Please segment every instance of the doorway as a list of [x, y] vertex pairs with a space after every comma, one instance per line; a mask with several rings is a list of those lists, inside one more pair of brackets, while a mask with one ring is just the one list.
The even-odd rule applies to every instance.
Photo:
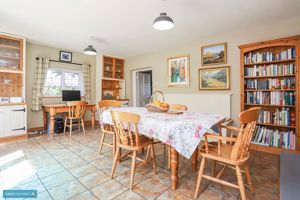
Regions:
[[152, 69], [150, 68], [146, 68], [144, 69], [133, 71], [133, 101], [134, 99], [133, 103], [135, 107], [143, 107], [147, 104], [149, 103], [152, 93]]

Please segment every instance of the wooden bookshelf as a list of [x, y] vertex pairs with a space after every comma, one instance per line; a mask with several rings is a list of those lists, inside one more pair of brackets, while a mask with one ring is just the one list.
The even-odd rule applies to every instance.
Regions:
[[[117, 99], [124, 98], [124, 95], [122, 95], [124, 92], [125, 81], [124, 80], [124, 59], [117, 58], [108, 56], [103, 56], [103, 68], [102, 89], [102, 99]], [[110, 96], [106, 94], [111, 94]]]
[[[295, 114], [295, 125], [288, 124], [284, 125], [279, 125], [275, 123], [262, 123], [264, 122], [257, 123], [257, 126], [265, 127], [271, 130], [286, 131], [293, 131], [295, 134], [295, 150], [293, 150], [286, 148], [261, 144], [251, 144], [251, 149], [279, 155], [283, 151], [300, 153], [300, 139], [299, 135], [300, 131], [300, 73], [299, 69], [300, 65], [300, 35], [290, 37], [267, 41], [250, 44], [240, 45], [240, 54], [241, 78], [240, 82], [241, 92], [241, 112], [252, 107], [262, 107], [262, 110], [273, 113], [278, 109], [280, 111], [285, 111]], [[286, 93], [287, 97], [293, 99], [288, 101], [296, 102], [292, 105], [282, 105], [282, 103], [275, 105], [269, 104], [264, 102], [263, 104], [257, 103], [255, 98], [263, 98], [271, 100], [272, 96], [271, 95], [272, 92], [279, 92], [279, 97], [286, 101]], [[276, 74], [271, 75], [267, 73], [266, 67], [273, 67], [273, 65], [280, 67], [284, 65], [294, 66], [294, 73], [288, 73], [286, 74], [276, 68], [275, 69]], [[270, 88], [270, 79], [275, 79], [282, 84], [282, 81], [293, 80], [295, 83], [286, 88], [280, 87], [282, 88]], [[255, 84], [268, 83], [266, 88], [260, 89], [256, 86], [256, 88], [247, 88], [248, 81], [254, 81], [257, 80]], [[295, 49], [295, 57], [291, 56], [291, 49]], [[261, 92], [262, 95], [257, 97], [253, 92]], [[266, 71], [260, 72], [261, 68]], [[251, 70], [255, 70], [253, 75]], [[262, 67], [259, 69], [254, 67]], [[251, 75], [245, 73], [250, 72]], [[250, 96], [246, 97], [248, 93]]]

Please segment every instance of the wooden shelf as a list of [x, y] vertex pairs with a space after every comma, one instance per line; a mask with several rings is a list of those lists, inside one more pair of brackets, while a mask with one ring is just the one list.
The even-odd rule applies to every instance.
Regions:
[[111, 90], [109, 89], [114, 90], [118, 90], [123, 88], [118, 88], [106, 87], [107, 88], [102, 87], [103, 90]]
[[292, 108], [296, 106], [294, 105], [277, 105], [263, 104], [243, 104], [246, 106], [251, 106], [266, 107], [291, 107]]
[[[292, 131], [296, 134], [295, 141], [295, 145], [296, 151], [283, 148], [279, 147], [275, 147], [267, 146], [256, 144], [251, 144], [249, 149], [275, 154], [279, 154], [282, 152], [296, 152], [300, 153], [300, 139], [299, 135], [300, 131], [300, 91], [299, 93], [300, 80], [299, 61], [300, 35], [268, 41], [264, 41], [251, 44], [240, 45], [240, 58], [241, 75], [240, 84], [242, 93], [241, 94], [241, 110], [243, 111], [255, 106], [256, 107], [262, 107], [266, 111], [270, 111], [276, 109], [290, 108], [295, 114], [296, 120], [295, 118], [296, 124], [293, 126], [289, 126], [279, 125], [267, 123], [257, 123], [257, 125], [282, 132], [283, 131]], [[295, 94], [295, 105], [282, 105], [260, 104], [247, 104], [246, 99], [246, 92], [274, 92], [281, 92], [290, 91]], [[257, 66], [270, 65], [272, 64], [291, 64], [295, 65], [296, 70], [295, 74], [277, 75], [255, 76], [245, 76], [244, 72], [246, 68], [252, 68], [256, 65]], [[248, 89], [245, 83], [248, 79], [257, 80], [266, 80], [271, 78], [280, 81], [285, 78], [289, 78], [290, 77], [295, 78], [295, 88], [283, 89]], [[279, 60], [272, 61], [268, 62], [244, 63], [244, 57], [257, 52], [262, 53], [272, 52], [274, 56], [275, 55], [292, 48], [295, 50], [295, 59]]]
[[279, 125], [274, 124], [262, 123], [257, 123], [257, 125], [266, 126], [272, 127], [285, 128], [296, 129], [296, 127], [295, 126], [291, 126]]
[[22, 86], [24, 84], [16, 84], [12, 83], [8, 84], [4, 83], [0, 83], [0, 85], [13, 86]]
[[25, 102], [21, 102], [15, 103], [10, 102], [6, 103], [0, 103], [0, 106], [7, 106], [20, 105], [26, 105], [26, 103]]
[[248, 92], [258, 92], [256, 91], [262, 92], [266, 92], [281, 91], [295, 91], [295, 89], [246, 89], [243, 91]]
[[20, 50], [20, 47], [12, 46], [1, 44], [0, 43], [0, 47], [11, 49], [18, 50]]
[[262, 152], [269, 153], [273, 154], [280, 155], [280, 153], [284, 152], [295, 153], [300, 153], [300, 151], [298, 150], [292, 150], [284, 148], [269, 146], [262, 145], [256, 144], [251, 143], [250, 148], [252, 150], [260, 151]]
[[0, 68], [0, 73], [18, 73], [22, 74], [23, 72], [23, 71], [19, 69], [9, 68]]
[[252, 63], [244, 64], [244, 66], [259, 65], [274, 64], [278, 63], [282, 63], [295, 62], [295, 59], [290, 59], [288, 60], [278, 60], [274, 61], [264, 62]]
[[294, 74], [292, 75], [284, 75], [270, 76], [255, 76], [249, 77], [250, 76], [245, 76], [242, 78], [249, 79], [261, 79], [270, 78], [274, 78], [289, 77], [293, 77], [297, 76]]
[[19, 61], [20, 59], [20, 58], [9, 56], [4, 56], [0, 55], [0, 60], [2, 58], [3, 59], [14, 60]]

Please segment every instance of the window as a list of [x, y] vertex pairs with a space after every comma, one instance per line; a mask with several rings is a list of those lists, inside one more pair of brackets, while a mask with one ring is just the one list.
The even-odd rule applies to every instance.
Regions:
[[44, 96], [61, 96], [62, 94], [62, 90], [81, 90], [81, 94], [83, 97], [83, 86], [82, 75], [81, 71], [66, 70], [58, 69], [48, 69], [47, 71], [47, 75], [43, 91]]

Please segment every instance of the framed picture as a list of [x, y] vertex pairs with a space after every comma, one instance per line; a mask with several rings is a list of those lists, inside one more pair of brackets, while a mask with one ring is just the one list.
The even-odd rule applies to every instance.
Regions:
[[230, 67], [228, 66], [223, 66], [225, 67], [205, 68], [200, 68], [198, 73], [199, 79], [199, 90], [229, 90], [230, 88]]
[[203, 66], [207, 65], [211, 65], [226, 64], [227, 62], [227, 43], [219, 43], [221, 44], [217, 44], [205, 46], [201, 47], [201, 61]]
[[171, 86], [188, 86], [189, 84], [189, 57], [188, 55], [186, 56], [176, 57], [172, 58], [168, 58], [168, 85]]
[[72, 62], [72, 53], [71, 52], [61, 51], [60, 52], [59, 60], [63, 62]]

